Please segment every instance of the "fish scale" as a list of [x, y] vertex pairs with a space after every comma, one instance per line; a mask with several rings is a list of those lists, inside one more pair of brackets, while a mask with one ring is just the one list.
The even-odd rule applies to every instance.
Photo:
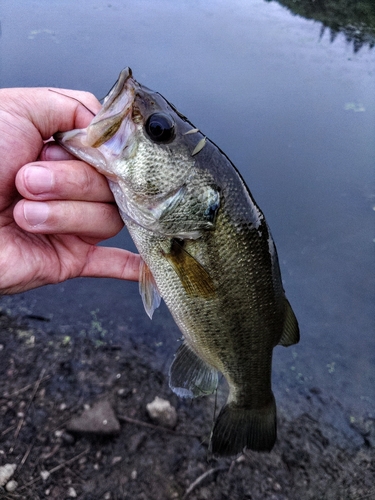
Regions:
[[229, 385], [228, 399], [215, 421], [210, 446], [213, 454], [228, 455], [239, 453], [246, 447], [258, 451], [271, 451], [276, 439], [276, 406], [271, 387], [272, 350], [278, 343], [287, 346], [299, 341], [298, 323], [283, 290], [276, 249], [264, 216], [239, 173], [224, 153], [197, 129], [163, 97], [138, 83], [128, 68], [121, 72], [119, 79], [106, 98], [102, 109], [87, 128], [56, 135], [58, 142], [69, 151], [92, 165], [108, 177], [121, 215], [143, 260], [140, 275], [140, 289], [146, 311], [151, 316], [163, 297], [184, 337], [170, 369], [170, 386], [180, 397], [194, 397], [209, 394], [217, 389], [218, 371], [223, 374]]

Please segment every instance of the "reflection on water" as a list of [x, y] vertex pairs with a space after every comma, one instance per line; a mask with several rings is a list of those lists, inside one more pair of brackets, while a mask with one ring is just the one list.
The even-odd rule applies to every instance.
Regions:
[[[323, 35], [325, 29], [329, 29], [332, 42], [340, 32], [344, 34], [347, 41], [353, 44], [354, 51], [357, 52], [362, 46], [367, 45], [372, 49], [375, 44], [375, 4], [374, 0], [362, 0], [350, 2], [346, 0], [276, 0], [279, 3], [287, 8], [293, 13], [309, 19], [313, 19], [322, 23], [321, 35]], [[275, 0], [266, 0], [264, 1], [271, 2]]]

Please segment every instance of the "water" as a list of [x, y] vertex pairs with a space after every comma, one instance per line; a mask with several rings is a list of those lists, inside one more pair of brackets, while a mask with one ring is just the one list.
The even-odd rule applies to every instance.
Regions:
[[[339, 421], [339, 406], [348, 415], [375, 415], [375, 365], [373, 248], [375, 121], [375, 51], [365, 45], [358, 51], [339, 34], [332, 44], [327, 30], [321, 35], [321, 24], [292, 14], [276, 2], [252, 1], [158, 1], [59, 2], [25, 0], [19, 5], [10, 0], [3, 0], [1, 8], [0, 72], [1, 86], [53, 86], [88, 90], [102, 98], [117, 78], [119, 71], [126, 66], [132, 67], [136, 80], [161, 93], [226, 152], [242, 173], [253, 194], [265, 213], [277, 244], [286, 291], [300, 322], [302, 343], [292, 348], [275, 350], [274, 379], [278, 401], [285, 405], [295, 399], [297, 411], [304, 411], [304, 395], [317, 387], [328, 400], [337, 401], [330, 419]], [[155, 347], [155, 362], [167, 369], [179, 334], [165, 307], [155, 313], [152, 323], [143, 312], [136, 284], [110, 280], [78, 279], [69, 282], [2, 299], [2, 307], [38, 323], [36, 316], [47, 318], [46, 328], [72, 335], [84, 334], [119, 344], [124, 335]], [[108, 243], [133, 248], [128, 235], [124, 232]]]

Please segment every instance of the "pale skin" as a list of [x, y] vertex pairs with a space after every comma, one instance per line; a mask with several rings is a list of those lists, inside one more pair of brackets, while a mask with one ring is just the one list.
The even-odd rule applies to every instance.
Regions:
[[[55, 132], [87, 127], [94, 115], [77, 101], [43, 88], [29, 89], [0, 89], [0, 294], [14, 294], [48, 284], [61, 282], [74, 277], [109, 277], [130, 280], [138, 280], [139, 256], [123, 249], [96, 246], [98, 242], [114, 236], [122, 229], [123, 225], [105, 178], [87, 164], [74, 158], [54, 143], [45, 144]], [[74, 97], [95, 113], [100, 109], [100, 104], [92, 94], [78, 91], [58, 90], [64, 94]]]

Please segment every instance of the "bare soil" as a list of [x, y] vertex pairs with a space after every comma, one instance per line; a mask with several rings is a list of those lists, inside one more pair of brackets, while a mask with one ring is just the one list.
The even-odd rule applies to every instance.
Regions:
[[[64, 499], [77, 498], [86, 500], [113, 499], [165, 500], [169, 499], [210, 500], [236, 499], [301, 500], [375, 500], [375, 422], [368, 418], [352, 424], [359, 438], [354, 442], [333, 427], [306, 413], [293, 418], [281, 409], [278, 418], [278, 442], [270, 454], [249, 452], [238, 457], [216, 459], [208, 456], [208, 442], [215, 402], [213, 397], [198, 399], [192, 402], [179, 400], [169, 389], [166, 375], [151, 367], [152, 352], [129, 341], [121, 345], [99, 344], [86, 338], [77, 339], [46, 333], [42, 323], [37, 329], [0, 313], [0, 466], [8, 463], [18, 465], [13, 477], [17, 484], [13, 493], [0, 487], [0, 499]], [[120, 432], [111, 436], [82, 433], [74, 434], [66, 431], [67, 421], [83, 412], [84, 404], [91, 405], [100, 400], [109, 401], [121, 425]], [[146, 406], [156, 396], [168, 399], [177, 410], [178, 422], [173, 431], [153, 424], [147, 415]], [[318, 397], [317, 391], [311, 390], [310, 398]]]

